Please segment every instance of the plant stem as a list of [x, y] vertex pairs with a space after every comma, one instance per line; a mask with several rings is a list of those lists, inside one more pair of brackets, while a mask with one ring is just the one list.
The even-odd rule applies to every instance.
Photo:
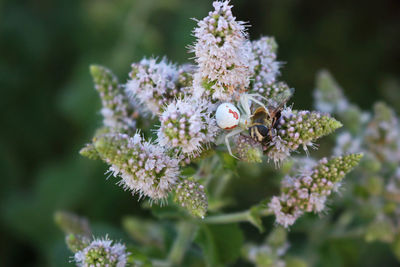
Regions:
[[246, 211], [239, 212], [228, 214], [224, 214], [206, 217], [206, 218], [202, 220], [203, 223], [214, 224], [224, 224], [229, 223], [240, 222], [249, 221], [250, 211], [246, 210]]
[[170, 262], [172, 266], [181, 266], [181, 263], [184, 257], [184, 255], [192, 240], [197, 225], [194, 224], [186, 221], [182, 221], [179, 223], [178, 230], [178, 234], [171, 249], [168, 257], [168, 261]]
[[[252, 223], [252, 217], [251, 212], [250, 210], [246, 210], [244, 211], [227, 214], [224, 214], [206, 217], [206, 218], [202, 220], [203, 223], [210, 224], [223, 224], [239, 222], [248, 222]], [[266, 209], [265, 209], [258, 211], [258, 215], [263, 217], [271, 215], [270, 211]]]
[[232, 174], [231, 173], [227, 173], [221, 177], [219, 177], [218, 184], [217, 182], [214, 194], [214, 197], [217, 199], [221, 197], [224, 192], [225, 189], [232, 176]]

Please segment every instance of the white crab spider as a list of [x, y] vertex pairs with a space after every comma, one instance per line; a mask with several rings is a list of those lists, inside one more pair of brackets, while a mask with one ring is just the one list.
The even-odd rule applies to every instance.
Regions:
[[248, 130], [250, 126], [252, 114], [250, 109], [251, 101], [256, 103], [267, 110], [262, 102], [261, 102], [254, 97], [265, 98], [258, 94], [242, 94], [239, 100], [239, 105], [237, 109], [233, 104], [226, 102], [219, 105], [216, 111], [216, 124], [222, 129], [228, 130], [232, 131], [225, 135], [225, 142], [228, 149], [229, 154], [233, 157], [238, 158], [233, 155], [229, 142], [229, 138]]

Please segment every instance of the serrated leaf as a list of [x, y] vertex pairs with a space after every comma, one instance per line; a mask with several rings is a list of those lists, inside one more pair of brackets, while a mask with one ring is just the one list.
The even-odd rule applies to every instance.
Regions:
[[259, 212], [261, 208], [260, 206], [255, 206], [250, 209], [250, 213], [249, 222], [257, 228], [261, 233], [265, 231], [264, 226], [263, 228], [261, 217]]
[[196, 237], [195, 241], [202, 249], [207, 265], [213, 267], [224, 266], [237, 260], [240, 255], [244, 239], [243, 234], [238, 224], [228, 224], [224, 225], [204, 225], [200, 228]]

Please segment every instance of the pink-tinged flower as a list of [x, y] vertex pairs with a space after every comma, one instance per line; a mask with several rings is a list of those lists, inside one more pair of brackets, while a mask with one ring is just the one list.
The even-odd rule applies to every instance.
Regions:
[[212, 107], [210, 105], [206, 100], [189, 98], [179, 99], [175, 102], [170, 103], [165, 109], [160, 117], [161, 125], [158, 131], [158, 144], [167, 148], [175, 148], [180, 150], [184, 154], [192, 157], [198, 155], [205, 146], [210, 143], [215, 141], [216, 135], [219, 129], [216, 125], [215, 120], [211, 114]]
[[250, 42], [246, 39], [245, 26], [243, 22], [236, 21], [232, 14], [231, 7], [228, 1], [221, 2], [217, 1], [213, 3], [215, 10], [202, 20], [198, 22], [198, 26], [194, 31], [194, 35], [197, 40], [192, 49], [195, 54], [198, 65], [198, 72], [194, 77], [194, 90], [199, 94], [204, 92], [215, 99], [222, 100], [230, 100], [235, 92], [244, 91], [249, 84], [249, 79], [251, 75], [251, 71], [249, 66], [252, 56]]

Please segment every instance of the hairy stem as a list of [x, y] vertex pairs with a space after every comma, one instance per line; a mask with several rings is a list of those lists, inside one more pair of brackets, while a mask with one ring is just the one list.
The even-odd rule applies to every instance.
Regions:
[[[246, 210], [244, 211], [227, 214], [224, 214], [212, 216], [210, 216], [202, 220], [203, 223], [212, 224], [223, 224], [241, 222], [247, 222], [252, 223], [253, 219], [253, 218], [252, 214], [250, 210]], [[263, 217], [271, 215], [270, 211], [266, 209], [263, 209], [258, 211], [256, 215]]]
[[204, 223], [211, 224], [221, 224], [238, 222], [242, 222], [249, 221], [250, 215], [250, 211], [246, 210], [246, 211], [239, 212], [228, 214], [224, 214], [206, 217], [202, 222]]
[[168, 261], [170, 262], [172, 266], [181, 266], [181, 262], [183, 261], [184, 255], [192, 240], [194, 232], [197, 227], [197, 225], [189, 222], [183, 221], [182, 220], [179, 224], [178, 229], [178, 234], [171, 249], [168, 257]]

